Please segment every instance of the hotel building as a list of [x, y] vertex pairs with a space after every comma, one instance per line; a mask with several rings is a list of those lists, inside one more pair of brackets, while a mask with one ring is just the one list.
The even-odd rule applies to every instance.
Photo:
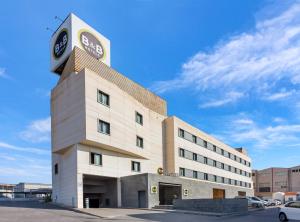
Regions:
[[175, 198], [189, 199], [202, 198], [233, 198], [239, 195], [253, 196], [253, 190], [251, 174], [251, 159], [243, 148], [235, 149], [194, 127], [175, 116], [167, 116], [167, 102], [110, 67], [110, 44], [108, 40], [74, 15], [70, 14], [64, 22], [53, 35], [51, 45], [51, 54], [52, 58], [51, 71], [59, 75], [58, 82], [51, 92], [52, 150], [52, 178], [53, 192], [52, 197], [54, 202], [78, 208], [88, 207], [144, 207], [149, 208], [159, 205], [170, 205]]

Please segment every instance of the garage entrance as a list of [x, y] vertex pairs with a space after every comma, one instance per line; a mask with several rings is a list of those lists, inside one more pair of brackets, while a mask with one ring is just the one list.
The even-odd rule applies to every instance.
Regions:
[[179, 184], [160, 183], [159, 183], [159, 205], [173, 205], [173, 200], [176, 199], [181, 199], [182, 195], [181, 193], [182, 189], [182, 186]]
[[87, 207], [91, 208], [110, 207], [117, 207], [117, 178], [106, 177], [98, 176], [87, 175], [83, 175], [83, 202], [84, 208], [88, 208]]

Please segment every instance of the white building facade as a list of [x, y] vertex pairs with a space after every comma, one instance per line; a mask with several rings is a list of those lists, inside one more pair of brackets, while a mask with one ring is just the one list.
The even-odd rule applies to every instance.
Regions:
[[[70, 33], [67, 26], [62, 25], [53, 36], [52, 47], [62, 46], [55, 51], [57, 55], [55, 66], [52, 70], [60, 76], [58, 83], [53, 89], [51, 93], [52, 144], [53, 192], [52, 197], [54, 202], [79, 208], [86, 207], [87, 201], [90, 207], [152, 207], [156, 205], [169, 203], [174, 197], [179, 198], [232, 198], [239, 195], [253, 195], [251, 175], [251, 160], [243, 149], [238, 150], [231, 147], [181, 120], [176, 117], [168, 117], [166, 101], [111, 68], [106, 62], [92, 55], [86, 47], [81, 48], [75, 45], [60, 64], [59, 60], [64, 53], [63, 49], [68, 49], [68, 41], [60, 42], [62, 34]], [[87, 35], [88, 29], [85, 33], [89, 39], [83, 41], [99, 43], [94, 30], [90, 33], [95, 37]], [[103, 50], [107, 51], [110, 44], [102, 43]], [[205, 191], [196, 191], [200, 187], [205, 187]]]

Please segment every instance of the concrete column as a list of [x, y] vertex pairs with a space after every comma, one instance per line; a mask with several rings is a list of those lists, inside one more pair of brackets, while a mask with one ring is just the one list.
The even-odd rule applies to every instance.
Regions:
[[74, 206], [78, 208], [83, 208], [83, 175], [79, 173], [77, 173], [77, 206]]
[[117, 207], [122, 207], [121, 192], [121, 179], [119, 178], [117, 178]]

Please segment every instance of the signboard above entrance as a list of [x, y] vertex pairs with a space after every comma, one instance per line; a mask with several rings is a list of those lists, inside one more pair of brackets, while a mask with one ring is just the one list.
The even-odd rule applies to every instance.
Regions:
[[52, 36], [50, 45], [51, 71], [56, 73], [61, 74], [65, 64], [74, 47], [76, 46], [86, 51], [90, 55], [96, 59], [101, 61], [110, 67], [110, 41], [90, 26], [73, 14], [71, 13], [63, 22]]

